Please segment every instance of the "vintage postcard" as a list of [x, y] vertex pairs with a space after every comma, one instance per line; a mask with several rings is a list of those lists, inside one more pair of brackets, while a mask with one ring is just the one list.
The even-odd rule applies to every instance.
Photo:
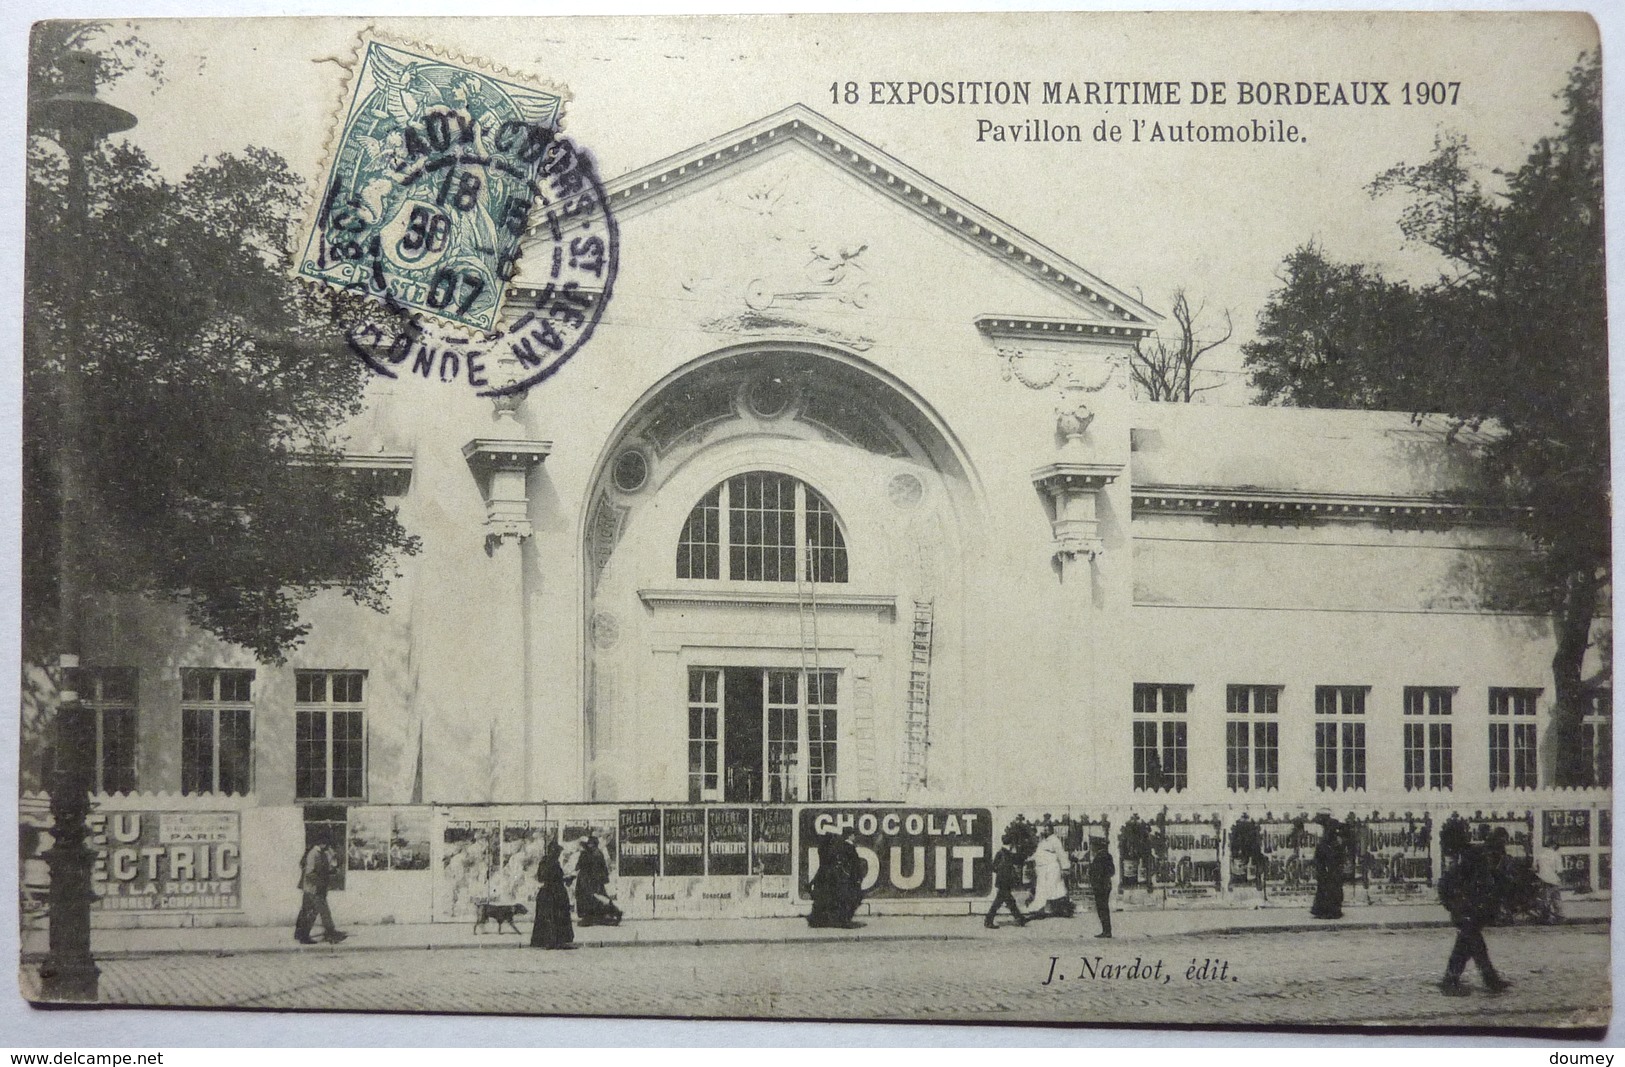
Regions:
[[570, 1016], [1601, 1033], [1611, 1017], [1611, 532], [1600, 40], [1590, 16], [1564, 13], [1007, 14], [44, 21], [30, 38], [23, 366], [20, 990], [36, 1004]]

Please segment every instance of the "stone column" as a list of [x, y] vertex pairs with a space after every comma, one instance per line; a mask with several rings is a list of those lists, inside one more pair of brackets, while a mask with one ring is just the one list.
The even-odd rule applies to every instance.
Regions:
[[1051, 515], [1053, 556], [1060, 576], [1064, 604], [1058, 644], [1064, 711], [1076, 742], [1089, 748], [1076, 770], [1090, 782], [1102, 782], [1099, 756], [1098, 722], [1111, 710], [1099, 705], [1096, 644], [1096, 578], [1105, 553], [1097, 512], [1100, 493], [1122, 473], [1123, 464], [1094, 462], [1086, 438], [1093, 415], [1080, 397], [1067, 396], [1058, 412], [1057, 430], [1064, 440], [1055, 461], [1033, 471], [1033, 484], [1044, 496]]
[[483, 705], [485, 741], [489, 746], [484, 798], [491, 801], [523, 801], [529, 788], [532, 741], [526, 630], [526, 572], [523, 545], [534, 534], [529, 515], [528, 475], [549, 456], [552, 442], [524, 439], [514, 411], [518, 398], [498, 397], [497, 423], [515, 435], [472, 439], [463, 448], [463, 454], [480, 485], [486, 507], [484, 547], [495, 571], [486, 587], [493, 594], [486, 610], [489, 623], [480, 638], [488, 643], [485, 648], [470, 647], [468, 652], [486, 657], [486, 689], [470, 696], [470, 711]]

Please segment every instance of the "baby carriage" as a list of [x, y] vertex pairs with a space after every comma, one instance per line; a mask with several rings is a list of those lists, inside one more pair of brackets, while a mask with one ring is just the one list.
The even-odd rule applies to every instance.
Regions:
[[1504, 889], [1497, 920], [1497, 925], [1511, 925], [1521, 922], [1552, 925], [1562, 922], [1562, 912], [1559, 887], [1541, 879], [1533, 869], [1522, 864], [1508, 864], [1505, 870]]

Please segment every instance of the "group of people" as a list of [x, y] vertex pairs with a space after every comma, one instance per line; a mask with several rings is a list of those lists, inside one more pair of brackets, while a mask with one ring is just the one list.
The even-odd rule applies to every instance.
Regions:
[[807, 917], [808, 926], [850, 928], [856, 926], [855, 916], [863, 896], [864, 863], [856, 848], [854, 828], [848, 826], [839, 835], [827, 832], [820, 837], [818, 848], [818, 866], [808, 883], [813, 906]]
[[596, 836], [589, 834], [581, 839], [574, 856], [566, 857], [564, 849], [556, 839], [548, 841], [536, 873], [538, 886], [530, 946], [548, 949], [571, 949], [575, 947], [571, 892], [573, 882], [575, 916], [581, 926], [618, 925], [623, 915], [610, 893], [608, 862]]
[[[1000, 908], [1007, 908], [1020, 927], [1035, 919], [1051, 917], [1071, 917], [1075, 912], [1065, 880], [1070, 860], [1058, 826], [1052, 823], [1043, 823], [1029, 856], [1021, 833], [1013, 828], [1003, 835], [1001, 848], [994, 858], [993, 867], [996, 895], [984, 919], [984, 926], [997, 928], [995, 919]], [[1112, 929], [1109, 899], [1117, 869], [1103, 836], [1092, 836], [1089, 840], [1089, 858], [1086, 870], [1101, 928], [1097, 938], [1111, 938]], [[1024, 869], [1029, 857], [1034, 865], [1034, 885], [1026, 914], [1017, 904], [1014, 893], [1024, 882]]]

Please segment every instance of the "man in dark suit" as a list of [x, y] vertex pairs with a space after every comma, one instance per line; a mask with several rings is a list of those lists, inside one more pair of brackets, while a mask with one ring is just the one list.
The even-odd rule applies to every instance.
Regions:
[[1458, 932], [1440, 988], [1448, 996], [1465, 996], [1469, 993], [1461, 978], [1469, 961], [1476, 963], [1487, 989], [1499, 993], [1511, 985], [1499, 975], [1491, 962], [1482, 929], [1494, 921], [1499, 911], [1503, 892], [1500, 873], [1503, 853], [1494, 840], [1483, 849], [1471, 844], [1464, 844], [1455, 863], [1440, 879], [1438, 889], [1440, 899], [1449, 912]]
[[996, 928], [995, 917], [1000, 907], [1007, 906], [1018, 926], [1026, 926], [1027, 919], [1021, 912], [1014, 897], [1014, 891], [1021, 883], [1023, 863], [1017, 849], [1018, 836], [1014, 833], [1007, 831], [1002, 839], [1003, 847], [996, 853], [993, 863], [996, 896], [985, 917], [984, 924], [989, 929]]
[[296, 921], [294, 936], [301, 944], [314, 944], [318, 942], [311, 935], [314, 923], [320, 918], [324, 932], [323, 940], [330, 943], [340, 943], [349, 936], [336, 928], [327, 899], [327, 893], [332, 881], [335, 860], [332, 851], [326, 843], [318, 841], [310, 846], [302, 861], [298, 886], [302, 892], [302, 905]]
[[1087, 872], [1101, 929], [1096, 938], [1112, 938], [1112, 929], [1109, 899], [1116, 872], [1116, 867], [1104, 837], [1090, 837], [1090, 857]]

